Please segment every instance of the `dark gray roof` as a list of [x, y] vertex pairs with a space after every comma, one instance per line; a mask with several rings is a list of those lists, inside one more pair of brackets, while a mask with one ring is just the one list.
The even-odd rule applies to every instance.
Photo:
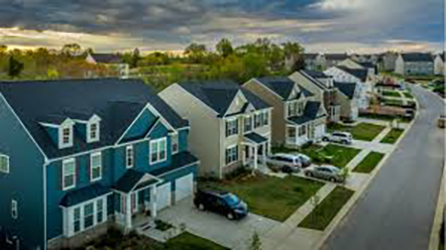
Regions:
[[60, 205], [66, 207], [70, 207], [92, 199], [104, 195], [108, 193], [112, 193], [110, 189], [105, 187], [98, 183], [96, 183], [83, 188], [68, 192], [62, 199], [59, 204]]
[[353, 99], [357, 84], [356, 83], [352, 83], [340, 82], [334, 81], [334, 86], [338, 89], [345, 95], [350, 99]]
[[344, 53], [342, 54], [336, 53], [332, 53], [334, 54], [326, 54], [324, 55], [327, 60], [341, 61], [347, 59], [348, 57], [348, 55]]
[[[146, 173], [143, 173], [132, 169], [128, 169], [119, 179], [113, 187], [113, 189], [126, 193], [130, 192], [133, 188], [135, 188], [138, 182], [143, 178]], [[147, 186], [158, 182], [156, 178], [151, 178], [147, 184]]]
[[184, 89], [210, 107], [221, 116], [225, 115], [232, 102], [239, 91], [243, 93], [247, 99], [254, 107], [257, 110], [265, 109], [271, 107], [267, 103], [263, 102], [260, 98], [240, 86], [235, 82], [227, 80], [222, 80], [218, 81], [206, 81], [184, 82], [178, 84]]
[[335, 66], [338, 68], [345, 72], [346, 72], [354, 76], [359, 79], [363, 82], [366, 82], [368, 74], [368, 70], [366, 69], [352, 69], [347, 67], [341, 66]]
[[309, 60], [313, 60], [317, 58], [318, 54], [316, 53], [305, 53], [304, 56], [305, 59]]
[[332, 77], [325, 74], [325, 73], [321, 71], [305, 70], [304, 71], [305, 73], [312, 77], [316, 79], [324, 79]]
[[287, 77], [264, 77], [255, 79], [258, 81], [285, 100], [287, 100], [295, 86], [296, 83], [294, 81]]
[[318, 116], [318, 112], [321, 106], [321, 102], [312, 101], [308, 101], [310, 102], [307, 102], [302, 116], [299, 116], [288, 118], [288, 122], [289, 121], [297, 125], [301, 125], [321, 117], [323, 116]]
[[376, 67], [376, 65], [374, 63], [370, 62], [355, 62], [357, 63], [363, 67], [366, 68], [371, 68], [375, 69]]
[[314, 74], [314, 71], [301, 70], [300, 73], [311, 82], [316, 86], [321, 89], [323, 90], [327, 89], [327, 86], [315, 78], [310, 75], [313, 71]]
[[436, 55], [440, 57], [443, 62], [445, 61], [445, 54], [446, 54], [444, 51], [443, 53]]
[[402, 53], [401, 55], [404, 61], [407, 62], [432, 62], [433, 60], [432, 55], [427, 53]]
[[251, 133], [245, 134], [244, 137], [248, 139], [248, 140], [258, 144], [261, 143], [268, 141], [268, 139], [263, 136], [259, 135], [258, 133], [252, 132]]
[[181, 152], [172, 156], [171, 163], [169, 166], [161, 168], [154, 170], [149, 173], [155, 176], [160, 176], [166, 173], [177, 170], [181, 168], [186, 166], [190, 166], [193, 164], [198, 164], [199, 162], [198, 158], [189, 152], [185, 151], [187, 152]]
[[122, 61], [119, 55], [115, 54], [107, 53], [91, 53], [90, 55], [92, 56], [97, 63], [113, 64], [117, 64], [122, 63]]
[[[87, 79], [44, 81], [0, 82], [0, 92], [6, 99], [38, 144], [49, 158], [59, 157], [94, 149], [114, 144], [143, 109], [148, 102], [176, 129], [188, 126], [188, 122], [179, 117], [152, 89], [140, 80], [111, 79]], [[101, 119], [100, 142], [86, 143], [84, 138], [75, 133], [74, 146], [69, 148], [59, 149], [39, 123], [49, 121], [60, 123], [63, 117], [75, 119], [83, 119], [96, 113]]]

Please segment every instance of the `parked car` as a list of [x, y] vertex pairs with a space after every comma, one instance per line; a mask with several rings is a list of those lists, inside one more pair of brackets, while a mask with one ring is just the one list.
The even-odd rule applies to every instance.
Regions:
[[329, 142], [333, 142], [347, 144], [351, 144], [352, 142], [352, 137], [351, 133], [347, 132], [342, 132], [336, 131], [330, 134], [326, 134], [322, 139], [324, 141]]
[[342, 174], [340, 169], [334, 166], [313, 166], [305, 170], [305, 175], [309, 177], [311, 177], [328, 180], [332, 182], [344, 182], [345, 180], [343, 175]]
[[198, 190], [195, 196], [194, 201], [195, 206], [200, 210], [205, 211], [205, 210], [210, 211], [221, 214], [225, 216], [230, 220], [238, 220], [244, 218], [248, 213], [248, 207], [246, 203], [241, 200], [235, 195], [231, 193], [227, 192], [208, 191], [202, 190]]
[[299, 172], [301, 168], [305, 168], [311, 165], [311, 159], [307, 156], [303, 154], [297, 153], [288, 154], [282, 153], [278, 153], [268, 158], [267, 161], [268, 165], [272, 165], [272, 166], [280, 169], [284, 172]]

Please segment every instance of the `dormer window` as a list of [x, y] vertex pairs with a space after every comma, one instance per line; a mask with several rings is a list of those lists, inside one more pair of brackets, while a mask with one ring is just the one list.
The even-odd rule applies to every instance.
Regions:
[[88, 125], [87, 138], [87, 142], [90, 142], [88, 143], [99, 141], [99, 122], [92, 122], [94, 123], [89, 123]]
[[73, 146], [73, 125], [69, 124], [65, 124], [67, 125], [61, 125], [59, 129], [59, 148], [65, 148]]

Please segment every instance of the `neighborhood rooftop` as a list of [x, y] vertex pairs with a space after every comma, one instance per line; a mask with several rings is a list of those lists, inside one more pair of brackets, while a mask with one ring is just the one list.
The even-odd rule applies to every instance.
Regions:
[[427, 53], [403, 53], [401, 55], [404, 61], [409, 62], [432, 62], [433, 60], [432, 55]]
[[[256, 80], [278, 95], [284, 100], [287, 100], [290, 96], [294, 88], [296, 83], [294, 81], [287, 77], [282, 77], [276, 76], [278, 77], [268, 77], [256, 78]], [[301, 88], [302, 92], [298, 94], [298, 99], [301, 94], [307, 96], [305, 97], [313, 95], [306, 89], [301, 86], [298, 86]]]
[[366, 69], [354, 69], [343, 66], [336, 66], [336, 67], [349, 74], [354, 76], [359, 79], [363, 82], [364, 82], [367, 80], [368, 72]]
[[110, 53], [92, 53], [90, 54], [97, 63], [116, 64], [121, 63], [122, 60], [121, 59], [119, 55]]
[[334, 81], [334, 86], [340, 90], [338, 91], [340, 91], [350, 99], [353, 99], [355, 92], [357, 84], [355, 83], [340, 82]]

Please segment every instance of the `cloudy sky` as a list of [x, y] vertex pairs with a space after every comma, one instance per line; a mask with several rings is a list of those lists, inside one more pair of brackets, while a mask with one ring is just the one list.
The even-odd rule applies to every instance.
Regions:
[[295, 41], [303, 43], [307, 51], [340, 52], [344, 51], [361, 53], [376, 52], [388, 49], [399, 50], [429, 50], [438, 51], [443, 48], [444, 34], [444, 0], [438, 0], [202, 0], [14, 0], [0, 0], [0, 44], [6, 44], [10, 47], [29, 48], [43, 46], [51, 48], [60, 48], [63, 44], [76, 42], [86, 49], [90, 47], [97, 51], [114, 51], [127, 50], [137, 47], [144, 51], [163, 50], [180, 51], [192, 41], [212, 46], [223, 37], [229, 38], [236, 44], [250, 42], [260, 37], [267, 37], [276, 42]]

